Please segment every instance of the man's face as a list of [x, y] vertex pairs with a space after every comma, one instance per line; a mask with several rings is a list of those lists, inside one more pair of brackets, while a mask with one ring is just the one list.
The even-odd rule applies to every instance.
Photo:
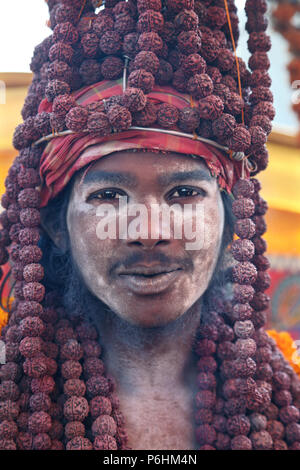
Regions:
[[[113, 153], [96, 161], [86, 172], [81, 171], [75, 179], [67, 214], [67, 222], [73, 258], [89, 290], [119, 316], [130, 323], [144, 327], [155, 327], [168, 324], [183, 315], [204, 293], [212, 276], [218, 258], [224, 223], [224, 209], [216, 179], [212, 178], [205, 164], [200, 159], [175, 153], [165, 154], [129, 150]], [[170, 210], [171, 218], [163, 218], [162, 207]], [[107, 239], [102, 235], [104, 224], [107, 230]], [[134, 211], [136, 204], [140, 204], [138, 211]], [[195, 234], [197, 230], [198, 242]]]

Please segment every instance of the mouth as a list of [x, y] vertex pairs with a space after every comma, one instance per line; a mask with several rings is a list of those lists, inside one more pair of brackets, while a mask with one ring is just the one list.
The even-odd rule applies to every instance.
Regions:
[[137, 294], [144, 295], [158, 294], [168, 289], [172, 284], [180, 275], [183, 270], [179, 267], [167, 268], [159, 266], [151, 267], [139, 266], [126, 271], [119, 272], [119, 278], [126, 286], [130, 290]]

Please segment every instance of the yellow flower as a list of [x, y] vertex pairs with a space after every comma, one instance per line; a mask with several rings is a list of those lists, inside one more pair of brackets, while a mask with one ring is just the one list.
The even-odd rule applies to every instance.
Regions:
[[0, 308], [0, 335], [1, 333], [2, 327], [3, 327], [7, 324], [8, 316], [7, 312], [6, 312]]
[[[8, 318], [8, 313], [0, 307], [0, 334], [3, 327], [7, 324]], [[10, 298], [9, 301], [9, 310], [14, 300], [14, 298]], [[7, 304], [7, 302], [4, 303]]]
[[275, 341], [278, 347], [286, 359], [290, 364], [300, 378], [300, 358], [295, 341], [292, 337], [288, 332], [278, 332], [274, 330], [268, 330], [267, 332]]

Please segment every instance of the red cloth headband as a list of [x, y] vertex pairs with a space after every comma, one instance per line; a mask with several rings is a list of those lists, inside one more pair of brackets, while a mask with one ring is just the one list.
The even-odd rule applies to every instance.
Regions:
[[[74, 173], [94, 161], [113, 152], [131, 149], [150, 149], [196, 155], [204, 159], [212, 175], [218, 178], [219, 186], [230, 193], [235, 181], [241, 176], [242, 166], [241, 162], [234, 161], [214, 147], [194, 139], [161, 133], [158, 128], [157, 132], [133, 130], [102, 136], [83, 133], [76, 133], [54, 138], [48, 143], [41, 157], [40, 174], [42, 182], [41, 191], [41, 207], [47, 206], [48, 201], [53, 198], [67, 185]], [[81, 89], [73, 95], [78, 105], [83, 106], [123, 93], [122, 80], [116, 81], [103, 81]], [[152, 92], [147, 95], [148, 99], [156, 103], [170, 103], [181, 109], [190, 105], [190, 97], [167, 86], [155, 86]], [[40, 105], [39, 112], [45, 111], [51, 112], [52, 104], [45, 100]], [[249, 176], [246, 168], [245, 177]]]

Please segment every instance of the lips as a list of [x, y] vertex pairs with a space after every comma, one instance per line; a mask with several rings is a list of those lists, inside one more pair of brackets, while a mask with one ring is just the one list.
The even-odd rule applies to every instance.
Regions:
[[179, 269], [182, 269], [178, 266], [168, 266], [168, 267], [160, 265], [148, 266], [143, 265], [139, 265], [134, 267], [127, 270], [123, 270], [118, 273], [120, 275], [134, 275], [149, 276], [153, 276], [161, 274], [169, 273]]
[[152, 266], [143, 266], [139, 265], [131, 268], [127, 270], [123, 270], [118, 273], [119, 280], [123, 284], [130, 290], [137, 294], [146, 295], [157, 294], [166, 290], [171, 287], [172, 283], [180, 276], [183, 270], [177, 266], [168, 266], [168, 267], [160, 265]]

